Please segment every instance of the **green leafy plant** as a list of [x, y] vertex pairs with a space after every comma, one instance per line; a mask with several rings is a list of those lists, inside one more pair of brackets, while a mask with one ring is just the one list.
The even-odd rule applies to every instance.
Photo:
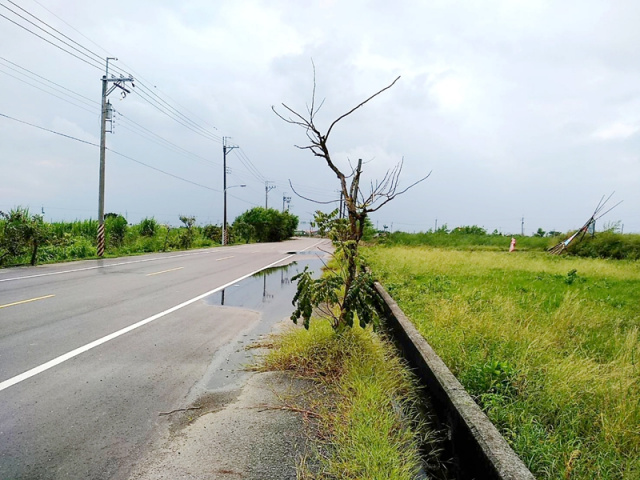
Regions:
[[7, 213], [0, 211], [0, 217], [2, 220], [0, 238], [0, 264], [9, 259], [16, 259], [30, 251], [30, 261], [31, 265], [35, 265], [37, 261], [38, 250], [40, 246], [45, 244], [51, 239], [51, 230], [48, 224], [44, 223], [42, 215], [30, 215], [29, 210], [25, 208], [18, 207]]
[[184, 224], [184, 228], [181, 233], [180, 238], [180, 247], [186, 249], [191, 248], [195, 236], [194, 227], [196, 219], [195, 216], [180, 216], [179, 219]]
[[152, 217], [153, 218], [145, 218], [141, 221], [139, 225], [140, 235], [146, 237], [153, 237], [156, 233], [158, 229], [158, 225], [156, 220]]
[[298, 224], [298, 217], [287, 212], [280, 212], [274, 209], [266, 209], [262, 207], [255, 207], [238, 216], [234, 222], [233, 227], [236, 232], [238, 239], [242, 239], [248, 243], [253, 241], [258, 242], [276, 242], [285, 240], [293, 236]]
[[218, 243], [221, 243], [222, 234], [222, 230], [221, 226], [209, 224], [204, 226], [202, 230], [203, 236]]
[[345, 258], [351, 258], [356, 262], [360, 262], [357, 252], [357, 244], [349, 239], [348, 225], [344, 219], [336, 218], [337, 210], [327, 215], [317, 211], [314, 223], [322, 228], [332, 240], [335, 248], [335, 260], [325, 269], [325, 273], [320, 278], [314, 279], [307, 267], [300, 273], [291, 278], [297, 282], [297, 288], [293, 303], [296, 308], [291, 317], [295, 324], [302, 317], [305, 328], [309, 329], [309, 322], [313, 313], [317, 309], [329, 320], [335, 331], [342, 331], [353, 326], [356, 319], [362, 328], [371, 323], [376, 325], [377, 310], [380, 306], [380, 299], [373, 287], [374, 279], [361, 262], [357, 267], [355, 274], [351, 278], [350, 263]]
[[565, 281], [568, 285], [572, 285], [578, 277], [576, 269], [571, 269], [567, 274]]
[[105, 216], [105, 229], [110, 242], [114, 247], [121, 247], [124, 243], [124, 242], [128, 227], [127, 220], [121, 215], [110, 214], [110, 216]]

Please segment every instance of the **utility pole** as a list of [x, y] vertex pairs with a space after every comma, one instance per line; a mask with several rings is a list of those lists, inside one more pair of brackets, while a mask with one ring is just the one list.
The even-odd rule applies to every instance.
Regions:
[[[112, 109], [111, 104], [107, 99], [109, 94], [117, 88], [121, 89], [123, 98], [131, 91], [125, 88], [125, 82], [132, 82], [132, 87], [135, 87], [133, 76], [125, 77], [124, 76], [108, 78], [108, 74], [109, 60], [118, 60], [114, 57], [107, 57], [105, 74], [102, 78], [101, 123], [100, 150], [99, 185], [99, 205], [98, 218], [97, 253], [100, 258], [104, 255], [105, 243], [104, 208], [105, 182], [105, 162], [106, 140], [106, 122], [112, 120]], [[107, 89], [109, 81], [113, 83], [111, 87]]]
[[276, 188], [275, 185], [269, 185], [273, 183], [274, 182], [269, 181], [265, 181], [265, 209], [269, 208], [268, 207], [268, 192]]
[[524, 217], [522, 217], [521, 222], [521, 235], [524, 236]]
[[224, 246], [228, 243], [227, 224], [227, 182], [226, 178], [227, 174], [227, 170], [226, 163], [227, 153], [235, 148], [239, 148], [236, 146], [230, 146], [225, 143], [229, 137], [223, 137], [223, 207], [224, 211], [223, 216], [223, 224], [221, 244]]
[[[289, 204], [291, 200], [291, 198], [290, 196], [286, 196], [286, 192], [284, 195], [283, 193], [283, 202], [282, 211], [284, 214], [285, 210], [285, 203]], [[287, 209], [288, 211], [288, 208]]]
[[438, 221], [436, 217], [435, 222], [434, 234], [436, 231], [437, 233], [437, 229], [438, 227], [437, 228]]

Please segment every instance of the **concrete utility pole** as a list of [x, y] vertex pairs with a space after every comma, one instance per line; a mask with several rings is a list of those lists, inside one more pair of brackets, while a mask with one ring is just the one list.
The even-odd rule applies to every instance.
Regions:
[[524, 217], [522, 217], [521, 222], [521, 235], [524, 236]]
[[265, 209], [269, 208], [268, 207], [268, 192], [276, 188], [275, 185], [269, 185], [274, 182], [269, 181], [265, 181]]
[[[117, 88], [122, 89], [123, 98], [131, 91], [124, 87], [125, 82], [134, 82], [133, 76], [125, 77], [124, 76], [108, 78], [108, 74], [109, 60], [118, 60], [114, 57], [107, 57], [105, 74], [102, 78], [102, 92], [101, 125], [100, 148], [99, 190], [98, 232], [97, 239], [97, 253], [100, 258], [104, 255], [105, 243], [104, 210], [105, 180], [105, 162], [106, 140], [106, 121], [112, 121], [112, 108], [107, 99], [109, 94]], [[107, 89], [109, 81], [113, 83], [112, 87]], [[136, 87], [133, 83], [131, 87]]]
[[221, 244], [225, 246], [228, 242], [227, 223], [227, 182], [226, 178], [227, 172], [226, 161], [227, 153], [234, 149], [239, 147], [235, 146], [230, 146], [225, 143], [229, 137], [223, 137], [223, 206], [224, 210], [223, 217], [223, 224]]
[[[285, 203], [287, 203], [287, 207], [290, 204], [291, 198], [290, 196], [286, 196], [286, 194], [283, 194], [283, 202], [282, 211], [284, 214], [285, 210]], [[288, 211], [288, 208], [287, 209]]]

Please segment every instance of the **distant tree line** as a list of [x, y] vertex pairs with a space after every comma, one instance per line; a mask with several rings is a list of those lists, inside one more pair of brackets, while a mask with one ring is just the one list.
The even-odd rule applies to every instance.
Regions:
[[[517, 239], [517, 250], [546, 250], [576, 232], [572, 231], [563, 234], [556, 231], [545, 232], [541, 227], [532, 236], [503, 234], [495, 230], [490, 235], [484, 228], [475, 225], [457, 227], [450, 229], [446, 224], [435, 230], [416, 233], [397, 232], [381, 234], [378, 238], [379, 243], [391, 245], [428, 245], [436, 247], [463, 248], [476, 248], [500, 250], [508, 250], [511, 236]], [[615, 223], [603, 232], [599, 232], [594, 235], [587, 234], [579, 241], [572, 243], [567, 249], [567, 254], [585, 257], [623, 259], [635, 260], [640, 259], [640, 235], [619, 233]]]
[[[79, 220], [71, 222], [45, 222], [42, 215], [31, 214], [27, 208], [18, 207], [8, 212], [0, 212], [0, 266], [21, 265], [96, 257], [96, 240], [98, 224], [97, 220]], [[108, 255], [115, 256], [142, 253], [207, 247], [221, 244], [222, 226], [210, 224], [202, 226], [196, 225], [196, 217], [185, 215], [178, 216], [181, 224], [178, 228], [158, 223], [154, 218], [145, 218], [137, 224], [131, 224], [121, 215], [109, 212], [105, 216], [105, 227]], [[229, 243], [270, 242], [281, 241], [293, 236], [298, 224], [298, 217], [285, 212], [257, 207], [240, 215], [228, 229]]]

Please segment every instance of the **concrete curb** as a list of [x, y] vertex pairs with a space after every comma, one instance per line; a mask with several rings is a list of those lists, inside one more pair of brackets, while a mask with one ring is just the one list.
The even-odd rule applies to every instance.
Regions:
[[451, 372], [446, 365], [422, 336], [383, 287], [376, 281], [375, 288], [383, 300], [383, 306], [388, 328], [403, 352], [405, 357], [426, 388], [438, 419], [441, 424], [447, 428], [453, 457], [457, 467], [457, 478], [464, 478], [500, 480], [534, 480], [534, 477], [487, 417]]

